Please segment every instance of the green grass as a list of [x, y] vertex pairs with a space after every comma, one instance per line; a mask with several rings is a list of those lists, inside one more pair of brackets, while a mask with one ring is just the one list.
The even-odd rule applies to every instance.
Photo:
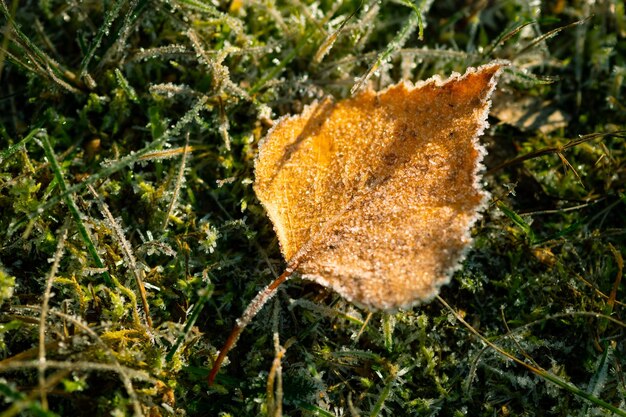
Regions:
[[[132, 1], [81, 2], [0, 0], [0, 416], [159, 415], [285, 416], [310, 415], [567, 416], [626, 415], [626, 332], [623, 258], [626, 254], [626, 12], [622, 1], [544, 2], [532, 7], [525, 1], [504, 0], [492, 2], [436, 1], [426, 13], [417, 13], [426, 2], [294, 1], [287, 2]], [[490, 127], [482, 139], [489, 149], [484, 183], [493, 198], [474, 234], [475, 246], [439, 301], [393, 315], [364, 311], [317, 285], [295, 279], [286, 284], [245, 330], [213, 387], [206, 385], [207, 373], [223, 342], [248, 302], [285, 267], [273, 230], [252, 189], [255, 148], [274, 120], [324, 96], [346, 97], [363, 82], [381, 87], [403, 78], [417, 80], [492, 61], [503, 58], [512, 62], [500, 80]], [[525, 125], [500, 110], [517, 109], [539, 120]], [[549, 114], [558, 114], [563, 122], [547, 130]]]

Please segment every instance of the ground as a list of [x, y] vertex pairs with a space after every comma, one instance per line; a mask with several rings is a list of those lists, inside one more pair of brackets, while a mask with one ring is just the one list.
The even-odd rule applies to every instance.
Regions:
[[[626, 415], [626, 359], [623, 260], [626, 251], [626, 88], [626, 10], [620, 0], [486, 1], [279, 1], [121, 0], [98, 2], [0, 0], [0, 411], [0, 416], [110, 415], [333, 416], [419, 415], [458, 416], [548, 416]], [[210, 388], [206, 379], [221, 346], [248, 303], [286, 267], [272, 226], [253, 189], [256, 146], [279, 116], [298, 113], [317, 98], [346, 98], [367, 85], [379, 89], [403, 79], [417, 81], [497, 60], [510, 62], [501, 76], [482, 143], [488, 148], [482, 184], [491, 197], [480, 221], [472, 228], [473, 246], [449, 285], [430, 303], [395, 313], [370, 312], [346, 301], [332, 291], [294, 276], [250, 323]]]

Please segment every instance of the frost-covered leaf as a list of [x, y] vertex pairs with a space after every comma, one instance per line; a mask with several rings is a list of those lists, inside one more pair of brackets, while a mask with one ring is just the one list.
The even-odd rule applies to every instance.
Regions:
[[477, 175], [484, 152], [476, 139], [484, 131], [492, 92], [503, 64], [492, 63], [443, 80], [435, 77], [414, 86], [402, 82], [380, 92], [366, 91], [352, 98], [336, 102], [328, 99], [310, 106], [300, 115], [281, 119], [260, 145], [256, 168], [255, 190], [275, 227], [283, 254], [291, 266], [304, 277], [332, 288], [351, 301], [376, 309], [392, 310], [413, 305], [432, 298], [457, 267], [471, 241], [469, 232], [488, 196], [480, 187]]

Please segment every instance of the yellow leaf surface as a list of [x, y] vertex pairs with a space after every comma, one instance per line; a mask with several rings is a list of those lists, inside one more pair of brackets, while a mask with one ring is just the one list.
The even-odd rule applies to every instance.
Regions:
[[443, 80], [435, 77], [414, 86], [402, 82], [380, 92], [366, 91], [352, 98], [336, 102], [328, 99], [310, 106], [300, 115], [281, 119], [260, 144], [256, 168], [255, 190], [275, 227], [283, 254], [289, 265], [303, 276], [333, 289], [349, 300], [375, 309], [392, 310], [417, 304], [433, 297], [458, 266], [471, 240], [470, 229], [487, 200], [487, 193], [480, 188], [477, 175], [484, 152], [477, 139], [485, 127], [492, 94], [502, 63], [492, 63]]

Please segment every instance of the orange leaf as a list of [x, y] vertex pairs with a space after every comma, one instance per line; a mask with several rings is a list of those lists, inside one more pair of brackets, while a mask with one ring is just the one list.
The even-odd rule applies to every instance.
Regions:
[[402, 82], [380, 92], [366, 91], [352, 98], [336, 102], [328, 99], [310, 106], [300, 115], [281, 119], [260, 144], [256, 168], [255, 190], [275, 227], [283, 254], [291, 267], [303, 276], [333, 289], [349, 300], [371, 308], [389, 310], [410, 306], [431, 299], [459, 265], [471, 241], [470, 231], [487, 199], [487, 193], [480, 188], [477, 174], [485, 151], [476, 140], [485, 128], [491, 95], [503, 63], [492, 63], [443, 80], [435, 77], [414, 86]]

